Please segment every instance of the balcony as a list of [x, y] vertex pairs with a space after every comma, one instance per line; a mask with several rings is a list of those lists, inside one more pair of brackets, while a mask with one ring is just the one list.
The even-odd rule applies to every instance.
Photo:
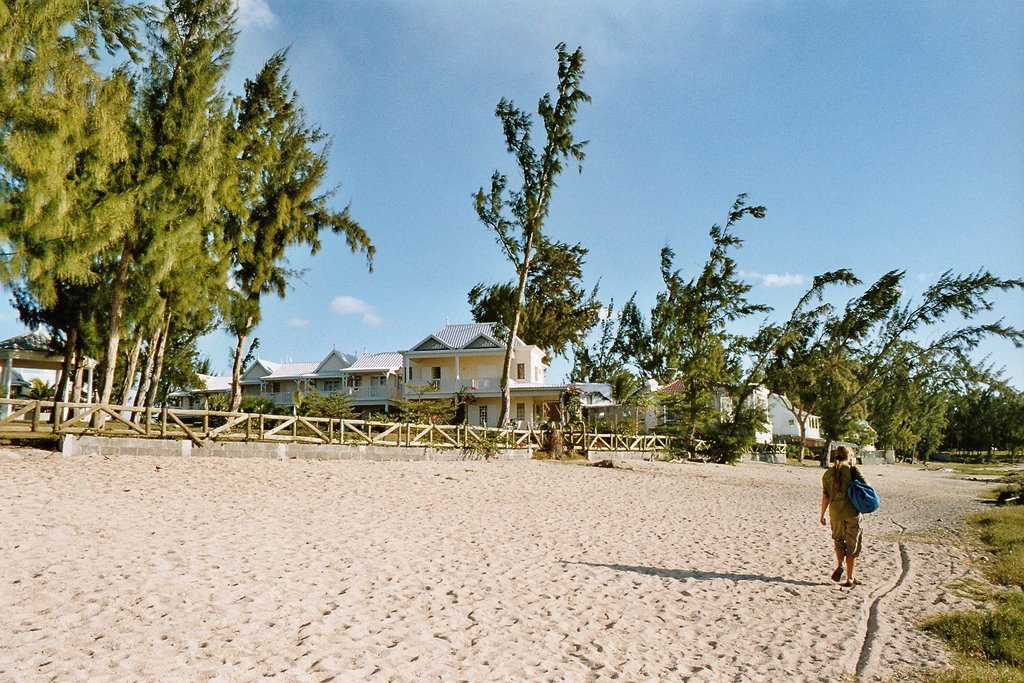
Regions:
[[392, 386], [367, 385], [356, 387], [344, 387], [337, 391], [328, 393], [340, 393], [349, 396], [353, 402], [373, 402], [392, 401], [400, 399], [401, 395], [400, 389]]
[[454, 394], [464, 389], [478, 393], [500, 393], [500, 377], [486, 377], [482, 378], [440, 379], [408, 382], [404, 389], [404, 397], [415, 397], [420, 393], [410, 387], [419, 388], [425, 386], [433, 386], [434, 390], [422, 393], [427, 397], [439, 394]]

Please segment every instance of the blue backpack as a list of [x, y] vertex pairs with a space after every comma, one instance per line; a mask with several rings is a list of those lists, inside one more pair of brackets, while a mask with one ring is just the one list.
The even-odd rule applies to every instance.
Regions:
[[878, 495], [872, 487], [863, 480], [863, 478], [857, 470], [853, 468], [853, 478], [847, 490], [847, 495], [856, 509], [861, 513], [871, 513], [875, 511], [879, 508], [880, 502]]

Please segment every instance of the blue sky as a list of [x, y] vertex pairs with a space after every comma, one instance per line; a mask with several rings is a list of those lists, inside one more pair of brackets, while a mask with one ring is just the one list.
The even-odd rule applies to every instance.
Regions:
[[[594, 100], [580, 109], [576, 136], [590, 141], [582, 174], [565, 173], [556, 189], [547, 226], [550, 236], [591, 249], [585, 269], [588, 287], [600, 279], [600, 296], [620, 306], [634, 291], [646, 309], [660, 288], [659, 250], [670, 244], [686, 275], [700, 267], [710, 246], [707, 232], [742, 191], [767, 208], [767, 218], [740, 224], [745, 246], [735, 256], [754, 288], [751, 299], [773, 306], [782, 319], [816, 273], [848, 266], [869, 283], [890, 269], [906, 269], [908, 294], [916, 294], [946, 270], [967, 273], [986, 268], [1003, 277], [1024, 277], [1024, 2], [625, 2], [610, 0], [495, 2], [428, 0], [385, 1], [241, 0], [239, 10], [241, 33], [228, 88], [235, 93], [275, 50], [289, 48], [290, 75], [309, 119], [332, 137], [330, 181], [338, 208], [347, 204], [379, 248], [373, 274], [333, 236], [315, 258], [293, 251], [290, 264], [306, 271], [284, 301], [265, 300], [260, 355], [269, 360], [320, 360], [334, 347], [348, 352], [404, 350], [447, 322], [470, 322], [466, 293], [475, 283], [511, 279], [512, 269], [474, 213], [470, 196], [498, 169], [515, 177], [493, 111], [502, 96], [529, 110], [555, 85], [555, 44], [581, 45], [587, 60], [583, 87]], [[1024, 354], [1003, 341], [980, 350], [1024, 387]], [[1024, 328], [1024, 294], [996, 296], [992, 316]], [[230, 339], [217, 333], [202, 343], [216, 370], [227, 371]], [[0, 334], [20, 332], [13, 310], [0, 311]], [[570, 363], [556, 360], [548, 379], [561, 380]]]

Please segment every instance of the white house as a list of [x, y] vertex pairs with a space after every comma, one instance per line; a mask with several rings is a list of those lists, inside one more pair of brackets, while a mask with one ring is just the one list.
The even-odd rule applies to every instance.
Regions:
[[365, 415], [376, 413], [390, 413], [396, 409], [402, 397], [402, 378], [403, 358], [400, 352], [384, 352], [380, 353], [364, 353], [341, 372], [345, 378], [339, 387], [326, 380], [321, 393], [340, 390], [350, 396], [354, 408]]
[[168, 393], [167, 400], [171, 405], [188, 409], [206, 409], [210, 396], [221, 395], [230, 397], [231, 391], [231, 377], [225, 376], [199, 374], [200, 386], [176, 391]]
[[276, 363], [260, 359], [256, 360], [243, 374], [240, 380], [243, 396], [262, 396], [270, 399], [277, 405], [289, 407], [294, 405], [294, 395], [298, 392], [307, 394], [316, 391], [323, 393], [338, 390], [343, 386], [345, 377], [343, 370], [351, 365], [355, 359], [352, 355], [333, 350], [320, 362], [315, 361]]
[[[501, 381], [506, 345], [496, 334], [494, 323], [448, 324], [402, 353], [403, 397], [407, 400], [454, 397], [461, 391], [472, 394], [474, 400], [468, 411], [468, 422], [473, 425], [498, 426], [501, 406]], [[520, 427], [561, 419], [561, 395], [571, 385], [564, 383], [547, 383], [543, 349], [516, 338], [513, 347], [512, 371], [509, 380], [511, 399], [511, 420]], [[576, 385], [583, 390], [583, 409], [599, 405], [602, 400], [610, 401], [611, 389], [609, 385], [593, 385]]]
[[[777, 440], [795, 442], [800, 439], [800, 426], [795, 407], [785, 395], [771, 394], [768, 400], [769, 412], [772, 430]], [[807, 415], [805, 423], [805, 437], [808, 443], [815, 445], [822, 441], [820, 427], [820, 417], [813, 415]]]

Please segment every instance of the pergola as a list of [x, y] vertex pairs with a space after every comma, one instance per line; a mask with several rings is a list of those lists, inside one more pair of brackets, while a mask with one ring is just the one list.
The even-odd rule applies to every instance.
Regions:
[[[4, 398], [11, 398], [12, 384], [15, 369], [27, 369], [60, 371], [63, 363], [63, 354], [55, 353], [51, 347], [51, 337], [46, 331], [37, 330], [0, 341], [0, 383]], [[93, 371], [97, 364], [95, 360], [85, 357], [79, 365], [87, 372], [87, 379], [84, 383], [86, 402], [91, 402], [93, 381]]]

